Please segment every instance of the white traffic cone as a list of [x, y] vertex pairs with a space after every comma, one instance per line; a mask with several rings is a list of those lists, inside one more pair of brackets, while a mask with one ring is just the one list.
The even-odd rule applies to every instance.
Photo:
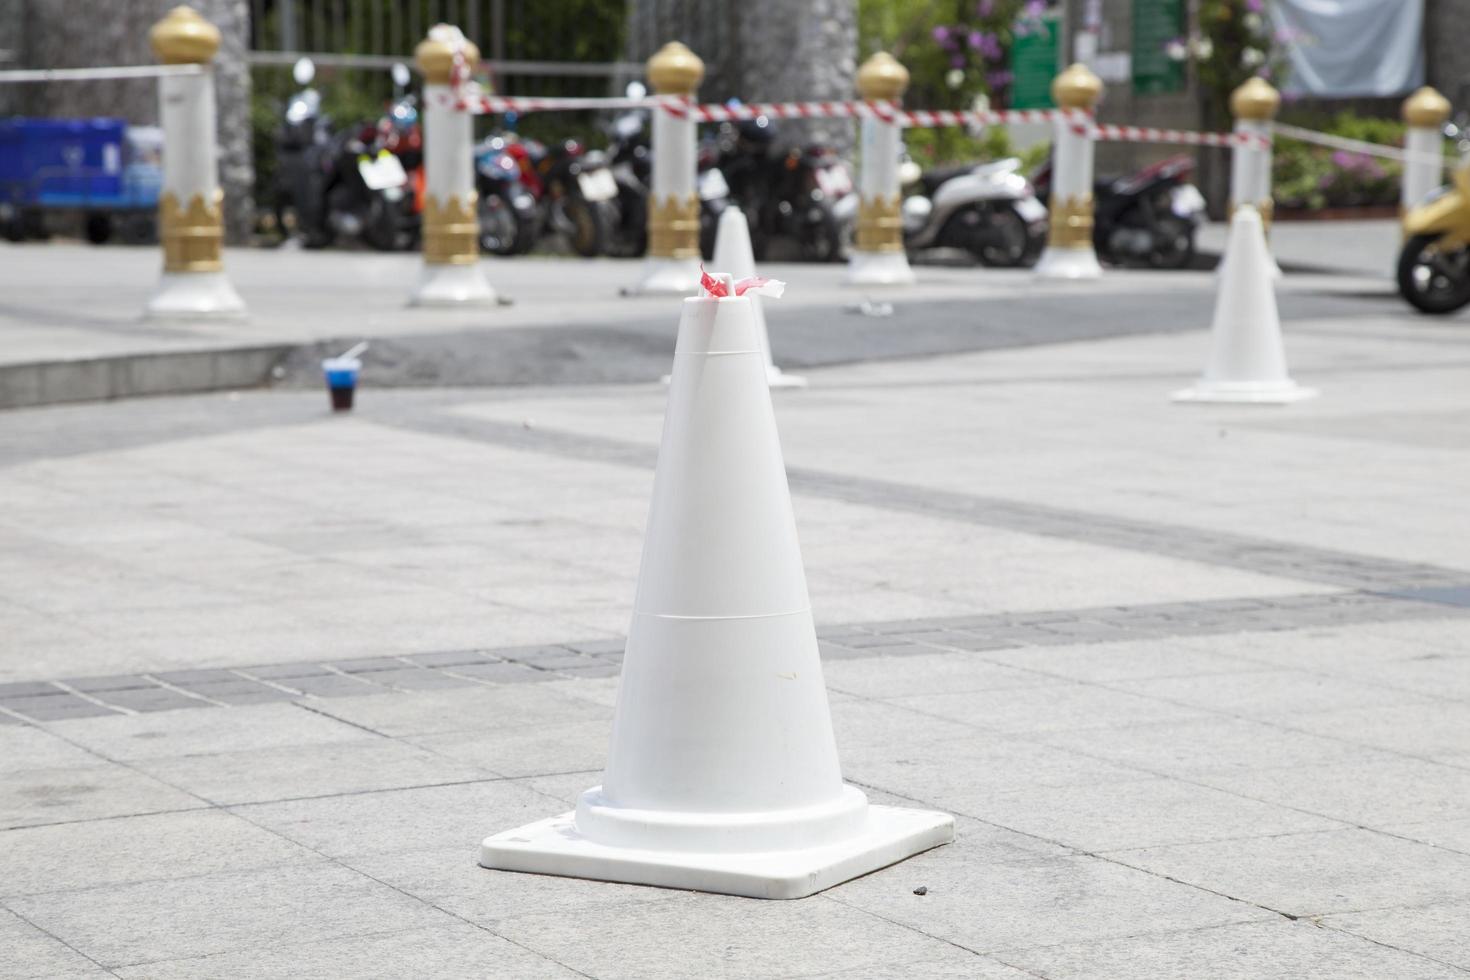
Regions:
[[[748, 223], [744, 215], [737, 207], [729, 206], [723, 211], [719, 220], [711, 267], [739, 279], [756, 276], [756, 271]], [[809, 381], [804, 377], [785, 374], [774, 363], [761, 298], [752, 296], [751, 301], [764, 355], [769, 387], [806, 387]]]
[[685, 299], [637, 589], [604, 782], [582, 794], [575, 811], [489, 837], [483, 842], [480, 861], [484, 867], [772, 898], [800, 898], [953, 840], [953, 819], [944, 813], [869, 805], [863, 792], [842, 782], [786, 477], [750, 296]]
[[1316, 396], [1317, 391], [1297, 385], [1288, 375], [1268, 251], [1259, 214], [1248, 204], [1236, 210], [1219, 279], [1211, 336], [1211, 350], [1204, 374], [1192, 387], [1173, 394], [1175, 402], [1289, 403]]

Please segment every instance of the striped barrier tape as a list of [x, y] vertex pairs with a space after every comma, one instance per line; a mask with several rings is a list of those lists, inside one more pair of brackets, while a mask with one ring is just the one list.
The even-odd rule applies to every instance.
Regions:
[[1074, 134], [1088, 136], [1098, 141], [1145, 142], [1220, 147], [1251, 146], [1266, 148], [1271, 145], [1270, 139], [1253, 133], [1219, 133], [1095, 123], [1090, 125], [1072, 125]]

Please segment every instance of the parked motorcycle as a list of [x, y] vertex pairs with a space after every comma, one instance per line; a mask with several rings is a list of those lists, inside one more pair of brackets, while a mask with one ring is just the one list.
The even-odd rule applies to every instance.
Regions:
[[[1182, 155], [1163, 160], [1129, 176], [1099, 179], [1094, 186], [1093, 244], [1100, 258], [1113, 264], [1140, 263], [1163, 269], [1187, 268], [1195, 254], [1195, 235], [1205, 213], [1205, 199], [1188, 180], [1194, 168], [1193, 158]], [[1049, 201], [1052, 163], [1049, 159], [1031, 178], [1039, 198]]]
[[[611, 124], [608, 155], [618, 190], [610, 223], [609, 254], [621, 257], [643, 256], [647, 249], [648, 200], [652, 177], [652, 154], [647, 132], [647, 114], [641, 110], [618, 115]], [[718, 166], [719, 152], [717, 141], [706, 138], [698, 147], [696, 191], [700, 201], [700, 239], [702, 255], [711, 260], [718, 220], [729, 200], [729, 187]], [[640, 98], [647, 93], [641, 83], [629, 84], [626, 94], [630, 98]]]
[[480, 248], [487, 252], [502, 255], [522, 254], [530, 250], [535, 241], [539, 216], [535, 198], [521, 182], [521, 169], [514, 155], [508, 151], [506, 139], [501, 136], [490, 136], [474, 148]]
[[[549, 235], [564, 239], [579, 256], [594, 257], [603, 254], [607, 247], [609, 218], [607, 203], [617, 197], [618, 189], [603, 152], [586, 150], [579, 141], [568, 139], [549, 147], [537, 141], [505, 134], [505, 150], [517, 162], [521, 183], [538, 203], [537, 236]], [[507, 124], [514, 126], [515, 114], [506, 113]]]
[[299, 229], [299, 198], [307, 190], [311, 164], [307, 158], [309, 153], [314, 155], [332, 139], [326, 118], [321, 115], [321, 94], [311, 87], [315, 72], [314, 64], [309, 58], [301, 58], [292, 67], [293, 80], [302, 88], [288, 99], [276, 140], [276, 157], [277, 165], [274, 210], [277, 228], [283, 237], [288, 237]]
[[[290, 191], [290, 206], [294, 211], [294, 221], [307, 248], [323, 248], [344, 237], [355, 237], [376, 250], [393, 250], [411, 247], [418, 236], [423, 191], [416, 191], [404, 161], [421, 170], [422, 150], [416, 106], [411, 95], [403, 95], [390, 106], [386, 116], [372, 124], [349, 127], [327, 138], [328, 121], [318, 113], [315, 117], [313, 135], [302, 151], [297, 183]], [[305, 125], [309, 106], [303, 106], [301, 125]], [[293, 108], [288, 105], [288, 123]]]
[[830, 148], [816, 144], [787, 146], [779, 142], [776, 127], [766, 115], [735, 124], [722, 123], [718, 136], [718, 165], [729, 188], [730, 199], [740, 207], [751, 223], [752, 245], [756, 259], [764, 259], [773, 241], [781, 237], [793, 241], [804, 259], [835, 262], [843, 257], [843, 223], [835, 205], [855, 190], [847, 164]]
[[905, 247], [912, 251], [941, 247], [965, 250], [986, 266], [1000, 267], [1033, 266], [1047, 240], [1047, 212], [1020, 171], [1020, 159], [1009, 158], [977, 166], [971, 165], [920, 172], [918, 166], [908, 161], [900, 169], [901, 180], [910, 192], [903, 200], [902, 215]]
[[1452, 184], [1437, 191], [1407, 213], [1404, 220], [1405, 241], [1398, 260], [1397, 279], [1400, 294], [1419, 311], [1432, 314], [1451, 313], [1470, 304], [1470, 163], [1455, 170]]

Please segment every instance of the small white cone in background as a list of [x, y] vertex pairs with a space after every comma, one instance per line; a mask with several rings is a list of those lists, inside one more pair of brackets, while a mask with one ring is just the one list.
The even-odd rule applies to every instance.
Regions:
[[1225, 260], [1222, 264], [1211, 332], [1211, 349], [1205, 372], [1193, 387], [1174, 393], [1175, 401], [1257, 403], [1288, 403], [1316, 396], [1317, 391], [1299, 386], [1288, 375], [1271, 270], [1261, 219], [1254, 206], [1240, 206], [1231, 225]]
[[953, 840], [953, 818], [938, 812], [869, 805], [863, 792], [842, 782], [786, 477], [751, 297], [685, 299], [633, 613], [604, 781], [581, 796], [575, 811], [488, 837], [479, 858], [484, 867], [772, 898], [801, 898]]
[[[713, 256], [710, 268], [731, 275], [737, 280], [757, 275], [747, 220], [739, 208], [731, 206], [724, 209], [719, 220]], [[767, 379], [770, 387], [805, 387], [808, 383], [805, 377], [785, 374], [774, 364], [761, 298], [752, 296], [751, 301], [765, 358]]]

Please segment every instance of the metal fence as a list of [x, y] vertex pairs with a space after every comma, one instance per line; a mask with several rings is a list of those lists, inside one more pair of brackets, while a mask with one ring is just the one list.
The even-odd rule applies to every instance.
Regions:
[[582, 0], [553, 4], [538, 0], [251, 0], [250, 62], [260, 66], [288, 66], [304, 54], [323, 67], [382, 71], [398, 61], [411, 63], [413, 50], [433, 24], [444, 22], [457, 25], [479, 46], [498, 90], [529, 95], [606, 95], [642, 74], [642, 63], [624, 60], [626, 0]]

